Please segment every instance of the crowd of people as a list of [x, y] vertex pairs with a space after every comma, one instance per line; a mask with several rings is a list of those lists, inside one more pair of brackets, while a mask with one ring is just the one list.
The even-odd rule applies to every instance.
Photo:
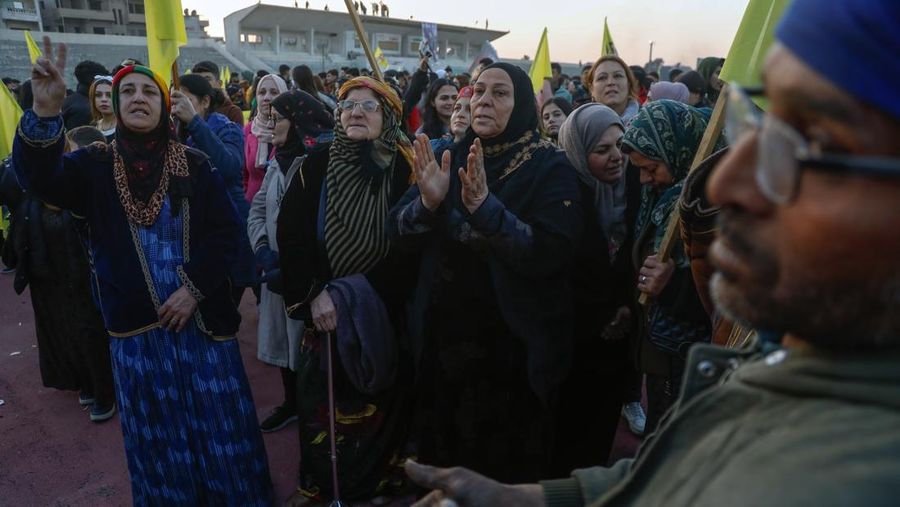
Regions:
[[[414, 73], [389, 72], [380, 80], [357, 68], [315, 73], [305, 65], [238, 75], [222, 84], [216, 64], [201, 61], [171, 86], [139, 61], [128, 60], [110, 70], [93, 61], [75, 65], [76, 91], [65, 90], [66, 46], [46, 39], [28, 80], [12, 83], [24, 110], [11, 155], [0, 168], [0, 203], [11, 210], [12, 225], [3, 247], [3, 262], [15, 271], [15, 291], [31, 290], [43, 383], [75, 392], [98, 424], [119, 413], [135, 505], [271, 505], [274, 500], [262, 433], [297, 426], [299, 472], [291, 506], [419, 498], [417, 505], [891, 505], [900, 452], [897, 404], [897, 244], [900, 111], [891, 91], [898, 70], [889, 69], [862, 85], [841, 62], [895, 62], [900, 14], [890, 1], [796, 0], [782, 19], [765, 70], [767, 113], [737, 84], [725, 89], [718, 76], [725, 60], [713, 56], [667, 80], [606, 54], [572, 78], [553, 65], [552, 96], [538, 104], [529, 75], [514, 65], [484, 59], [470, 73], [434, 72], [424, 58]], [[249, 297], [255, 302], [257, 359], [278, 369], [284, 400], [259, 421], [235, 338], [241, 316], [236, 308]], [[607, 463], [622, 417], [634, 434], [650, 436], [634, 459]], [[726, 132], [706, 148], [712, 155], [693, 168], [719, 96], [727, 93]], [[856, 45], [863, 32], [884, 44]]]

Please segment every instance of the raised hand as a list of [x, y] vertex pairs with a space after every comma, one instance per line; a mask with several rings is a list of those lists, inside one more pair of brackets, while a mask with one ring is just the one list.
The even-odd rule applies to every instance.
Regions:
[[435, 211], [445, 199], [449, 187], [451, 154], [448, 150], [443, 153], [440, 167], [437, 163], [428, 138], [425, 134], [419, 134], [414, 141], [414, 169], [416, 177], [416, 182], [419, 189], [423, 205], [431, 211]]
[[197, 113], [190, 99], [180, 91], [174, 89], [171, 94], [172, 110], [172, 115], [173, 115], [186, 125], [191, 122]]
[[49, 36], [43, 36], [44, 52], [32, 66], [31, 79], [33, 98], [33, 110], [39, 117], [53, 117], [60, 114], [66, 95], [66, 87], [64, 77], [67, 53], [67, 46], [62, 43], [58, 44], [55, 58], [53, 57], [52, 44]]
[[460, 168], [458, 171], [462, 186], [461, 194], [463, 203], [470, 213], [474, 213], [486, 199], [489, 193], [484, 166], [484, 162], [483, 151], [480, 139], [476, 139], [470, 148], [470, 152], [467, 158], [467, 168]]

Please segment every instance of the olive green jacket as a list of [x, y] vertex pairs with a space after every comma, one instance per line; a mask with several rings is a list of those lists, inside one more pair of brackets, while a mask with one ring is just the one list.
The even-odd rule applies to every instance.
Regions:
[[659, 506], [674, 507], [731, 506], [900, 506], [900, 353], [826, 355], [821, 353], [778, 350], [765, 356], [702, 344], [692, 347], [681, 397], [658, 432], [647, 439], [633, 460], [622, 460], [613, 466], [576, 470], [569, 479], [542, 482], [547, 506]]

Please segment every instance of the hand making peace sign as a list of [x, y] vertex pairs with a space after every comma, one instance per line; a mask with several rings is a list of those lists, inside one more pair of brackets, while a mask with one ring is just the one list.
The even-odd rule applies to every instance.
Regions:
[[32, 67], [31, 77], [33, 98], [33, 110], [39, 117], [54, 117], [60, 114], [66, 95], [66, 87], [64, 77], [67, 53], [67, 46], [62, 43], [58, 44], [55, 58], [53, 58], [52, 43], [48, 36], [43, 37], [44, 54], [36, 60]]

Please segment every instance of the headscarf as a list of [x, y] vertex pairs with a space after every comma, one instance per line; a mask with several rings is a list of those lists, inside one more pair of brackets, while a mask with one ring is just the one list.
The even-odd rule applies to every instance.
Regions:
[[473, 90], [472, 86], [465, 86], [460, 88], [458, 94], [457, 100], [462, 99], [471, 99], [473, 95]]
[[412, 146], [401, 129], [402, 105], [400, 98], [388, 84], [364, 76], [349, 80], [339, 89], [338, 100], [344, 100], [352, 89], [367, 88], [373, 91], [381, 104], [383, 124], [380, 136], [374, 140], [354, 141], [349, 139], [340, 120], [340, 109], [335, 111], [334, 141], [331, 146], [326, 174], [325, 245], [333, 276], [337, 278], [358, 273], [365, 273], [388, 254], [389, 244], [385, 230], [385, 222], [392, 199], [390, 192], [398, 153], [412, 167]]
[[558, 144], [565, 152], [568, 159], [575, 168], [582, 182], [593, 189], [594, 198], [593, 202], [598, 219], [608, 240], [610, 253], [612, 259], [626, 239], [627, 227], [625, 216], [626, 204], [626, 179], [624, 175], [616, 182], [612, 184], [600, 181], [591, 173], [588, 164], [588, 157], [594, 150], [603, 134], [610, 126], [617, 125], [624, 133], [625, 127], [619, 115], [609, 107], [598, 103], [591, 103], [580, 106], [568, 116], [560, 128], [558, 136]]
[[[161, 77], [147, 67], [136, 65], [123, 67], [113, 78], [112, 100], [117, 119], [116, 139], [112, 144], [114, 152], [114, 176], [121, 203], [130, 221], [142, 226], [150, 226], [155, 222], [167, 190], [170, 176], [187, 176], [187, 163], [184, 146], [171, 139], [170, 111], [171, 107], [168, 89]], [[119, 90], [122, 79], [132, 73], [139, 73], [151, 78], [159, 88], [161, 100], [160, 120], [155, 129], [148, 133], [138, 133], [129, 129], [122, 120], [119, 99]]]
[[776, 38], [797, 57], [823, 77], [861, 102], [866, 103], [900, 120], [900, 102], [895, 93], [900, 76], [900, 33], [897, 28], [900, 21], [900, 4], [895, 0], [795, 0], [786, 9], [776, 30]]
[[[257, 105], [257, 112], [251, 124], [251, 134], [258, 138], [258, 142], [256, 162], [268, 160], [269, 152], [269, 143], [260, 139], [260, 135], [272, 128], [272, 124], [268, 115], [263, 115]], [[282, 78], [276, 74], [268, 74], [260, 79], [255, 88], [257, 90], [262, 87], [267, 80], [272, 80], [281, 95], [287, 91], [287, 86]]]
[[697, 72], [703, 77], [704, 81], [705, 97], [710, 106], [714, 104], [720, 92], [710, 87], [710, 80], [715, 70], [723, 66], [725, 61], [724, 58], [718, 57], [707, 57], [702, 59], [698, 65]]
[[[536, 101], [530, 79], [526, 73], [514, 65], [498, 62], [485, 67], [480, 75], [491, 69], [498, 69], [506, 73], [511, 79], [514, 89], [514, 107], [504, 131], [498, 135], [489, 139], [481, 139], [484, 155], [484, 163], [487, 180], [489, 185], [512, 173], [530, 158], [530, 154], [539, 147], [552, 146], [543, 140], [538, 130], [538, 117]], [[452, 167], [464, 167], [471, 145], [478, 136], [470, 125], [464, 138], [454, 146]]]
[[684, 83], [678, 82], [672, 82], [660, 81], [651, 85], [649, 95], [649, 100], [654, 101], [667, 99], [689, 104], [690, 91]]
[[271, 102], [271, 107], [290, 121], [291, 126], [285, 144], [278, 149], [276, 159], [282, 169], [286, 171], [297, 157], [325, 146], [333, 138], [334, 119], [321, 102], [311, 95], [301, 90], [295, 90], [283, 93]]
[[[659, 227], [665, 228], [665, 224], [680, 194], [682, 183], [688, 173], [707, 126], [707, 117], [697, 109], [682, 103], [670, 100], [659, 100], [645, 105], [633, 119], [625, 133], [623, 142], [627, 149], [633, 150], [650, 159], [663, 162], [667, 165], [673, 180], [673, 185], [667, 189], [657, 190], [646, 184], [642, 190], [641, 205], [635, 228], [636, 238], [640, 237], [650, 222]], [[714, 151], [725, 147], [724, 136], [720, 136]]]

